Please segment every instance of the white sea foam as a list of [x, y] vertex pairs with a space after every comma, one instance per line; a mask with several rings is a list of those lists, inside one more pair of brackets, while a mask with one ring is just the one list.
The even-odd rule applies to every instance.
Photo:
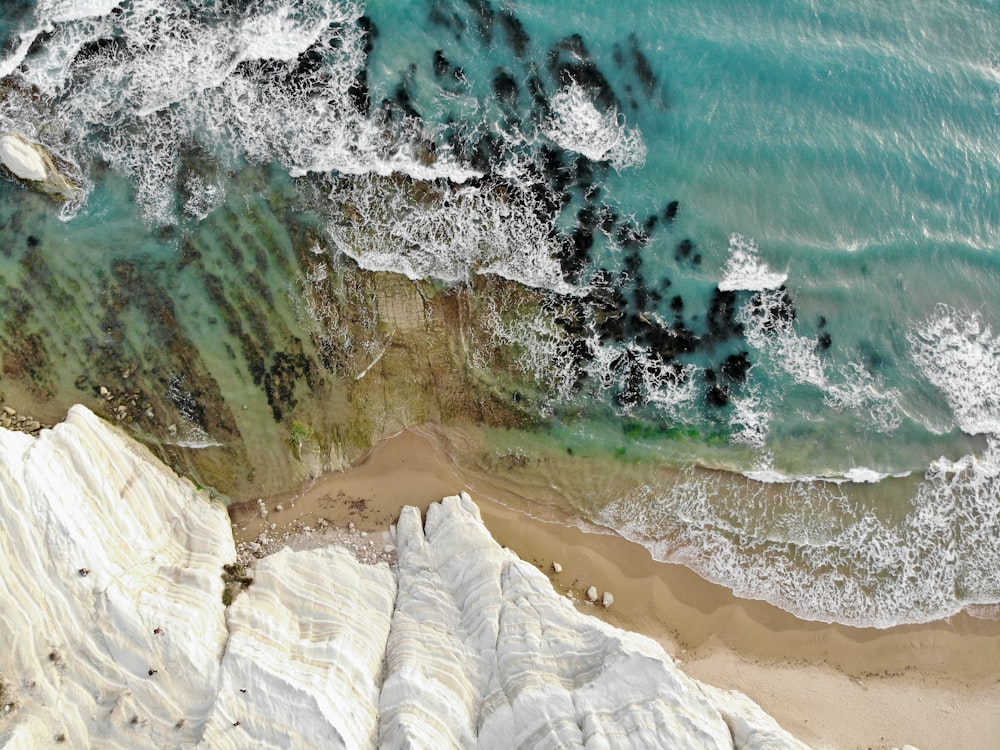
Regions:
[[41, 30], [37, 28], [20, 35], [19, 42], [17, 46], [9, 56], [0, 61], [0, 78], [5, 78], [16, 70], [25, 57]]
[[106, 15], [120, 4], [120, 0], [39, 0], [35, 12], [36, 17], [51, 23], [59, 23]]
[[[59, 24], [51, 38], [28, 56], [28, 38], [2, 68], [19, 68], [25, 81], [52, 97], [62, 121], [73, 124], [77, 144], [91, 144], [95, 152], [133, 179], [144, 215], [153, 223], [174, 223], [179, 208], [168, 195], [175, 191], [180, 150], [195, 144], [237, 167], [244, 159], [260, 163], [280, 162], [294, 175], [333, 171], [350, 174], [402, 172], [424, 180], [444, 178], [461, 183], [477, 175], [442, 147], [430, 161], [420, 146], [433, 138], [434, 132], [412, 118], [395, 129], [359, 113], [349, 92], [365, 62], [362, 32], [354, 22], [364, 11], [360, 3], [332, 0], [293, 3], [276, 0], [254, 5], [234, 23], [223, 9], [204, 8], [192, 13], [184, 3], [136, 0], [114, 18], [100, 16], [116, 4], [92, 3], [76, 17]], [[295, 72], [296, 56], [315, 45], [323, 54], [317, 69], [306, 73]], [[84, 45], [101, 39], [109, 42], [83, 59], [77, 56]], [[40, 24], [53, 21], [39, 14]]]
[[824, 482], [835, 484], [850, 483], [862, 484], [867, 483], [876, 483], [889, 478], [902, 478], [909, 476], [910, 472], [886, 473], [863, 467], [852, 467], [841, 474], [819, 475], [799, 475], [787, 474], [777, 471], [772, 468], [742, 472], [742, 475], [749, 479], [759, 482], [773, 484], [782, 484]]
[[939, 305], [927, 319], [911, 331], [908, 337], [913, 358], [923, 375], [943, 393], [954, 415], [957, 425], [965, 432], [971, 434], [1000, 434], [1000, 340], [978, 313], [958, 311], [945, 305]]
[[151, 223], [162, 224], [171, 224], [175, 214], [176, 197], [173, 188], [179, 165], [179, 150], [182, 134], [177, 117], [172, 110], [164, 110], [156, 115], [122, 127], [110, 129], [105, 139], [97, 146], [102, 158], [117, 171], [129, 177], [134, 187], [136, 200], [145, 218]]
[[239, 30], [238, 36], [245, 50], [242, 56], [246, 59], [260, 59], [293, 60], [322, 36], [332, 20], [343, 20], [343, 11], [338, 8], [340, 3], [312, 0], [291, 5], [277, 0], [252, 5], [255, 15], [247, 19]]
[[923, 622], [950, 616], [968, 605], [995, 602], [1000, 588], [1000, 505], [994, 500], [1000, 493], [1000, 471], [992, 447], [986, 456], [939, 464], [929, 469], [911, 500], [912, 508], [902, 520], [886, 520], [849, 500], [834, 482], [793, 481], [777, 486], [735, 478], [730, 484], [691, 469], [676, 486], [657, 491], [649, 487], [606, 506], [599, 519], [650, 549], [656, 558], [685, 564], [745, 597], [767, 600], [804, 618], [884, 628], [903, 623]]
[[697, 375], [700, 369], [691, 365], [679, 366], [673, 363], [664, 363], [659, 357], [653, 356], [650, 350], [632, 345], [630, 348], [641, 373], [644, 402], [656, 409], [661, 419], [682, 420], [686, 414], [689, 418], [698, 398], [698, 384]]
[[[577, 372], [569, 338], [554, 320], [563, 311], [556, 302], [554, 310], [547, 306], [537, 307], [526, 313], [518, 313], [512, 300], [502, 295], [491, 296], [486, 299], [482, 322], [479, 328], [488, 332], [489, 342], [475, 342], [471, 350], [473, 365], [486, 372], [493, 367], [492, 363], [481, 361], [481, 356], [498, 345], [510, 348], [514, 355], [513, 365], [548, 394], [549, 402], [556, 403], [570, 399], [574, 393]], [[543, 413], [548, 413], [551, 407], [549, 403], [538, 404]]]
[[852, 360], [828, 372], [819, 354], [815, 340], [798, 334], [795, 330], [794, 321], [790, 316], [783, 314], [785, 292], [780, 289], [766, 289], [758, 292], [737, 313], [737, 321], [743, 325], [747, 342], [762, 354], [762, 364], [772, 372], [782, 372], [791, 378], [794, 383], [814, 386], [820, 391], [824, 404], [835, 411], [849, 411], [862, 419], [862, 428], [884, 433], [891, 432], [898, 428], [902, 421], [898, 389], [886, 388], [880, 377], [870, 372], [859, 363]]
[[737, 314], [737, 321], [743, 326], [746, 339], [749, 344], [769, 356], [773, 364], [791, 376], [797, 383], [806, 383], [822, 387], [826, 382], [824, 367], [816, 350], [815, 341], [796, 334], [792, 320], [776, 313], [784, 307], [785, 291], [778, 289], [766, 289], [760, 291], [746, 304], [740, 308]]
[[855, 483], [876, 483], [891, 476], [902, 477], [906, 476], [906, 473], [895, 474], [891, 475], [863, 467], [855, 467], [848, 470], [844, 473], [844, 477], [847, 481]]
[[731, 398], [732, 410], [729, 421], [730, 426], [733, 430], [732, 438], [734, 442], [747, 445], [761, 452], [760, 458], [765, 459], [764, 451], [770, 428], [770, 423], [773, 415], [762, 394], [760, 385], [753, 380], [753, 367], [748, 372], [742, 391]]
[[196, 221], [200, 221], [224, 203], [224, 188], [217, 183], [205, 181], [200, 175], [190, 174], [184, 182], [184, 191], [188, 196], [184, 203], [183, 212]]
[[900, 397], [898, 389], [885, 387], [883, 380], [880, 376], [869, 371], [856, 361], [851, 361], [837, 369], [837, 381], [826, 384], [824, 398], [824, 404], [837, 411], [848, 410], [864, 418], [864, 427], [884, 434], [891, 433], [902, 424], [902, 411], [899, 403]]
[[754, 240], [735, 233], [730, 236], [729, 253], [723, 273], [723, 277], [718, 286], [721, 291], [735, 291], [740, 290], [759, 291], [767, 289], [776, 289], [784, 284], [787, 279], [787, 273], [776, 272], [760, 259], [758, 246]]
[[646, 156], [646, 147], [639, 129], [626, 127], [623, 116], [613, 109], [602, 112], [597, 109], [588, 90], [574, 82], [560, 89], [551, 99], [552, 116], [543, 128], [544, 134], [562, 148], [579, 153], [594, 161], [610, 161], [617, 171], [643, 166]]
[[563, 280], [561, 269], [553, 257], [559, 248], [552, 236], [555, 218], [542, 206], [536, 193], [510, 184], [456, 185], [442, 180], [431, 184], [415, 184], [404, 180], [362, 176], [334, 181], [328, 203], [341, 211], [328, 228], [337, 247], [367, 269], [396, 271], [412, 278], [434, 277], [451, 281], [467, 279], [471, 273], [493, 273], [528, 285], [570, 293], [574, 290]]
[[[502, 187], [494, 180], [474, 184], [481, 173], [469, 167], [444, 144], [436, 126], [410, 116], [387, 122], [377, 113], [360, 113], [352, 89], [366, 64], [364, 31], [354, 22], [364, 13], [362, 4], [346, 0], [268, 1], [237, 12], [222, 6], [190, 7], [176, 0], [136, 0], [112, 17], [105, 15], [114, 5], [93, 3], [77, 19], [64, 21], [40, 48], [18, 60], [24, 79], [49, 96], [86, 163], [96, 155], [130, 178], [143, 217], [154, 226], [199, 220], [224, 201], [225, 181], [200, 183], [189, 175], [179, 184], [185, 151], [194, 150], [218, 159], [221, 174], [245, 163], [280, 163], [294, 177], [330, 175], [330, 201], [350, 200], [362, 220], [350, 226], [334, 216], [329, 227], [335, 244], [367, 269], [399, 271], [413, 278], [465, 279], [472, 273], [495, 273], [526, 284], [564, 292], [571, 291], [554, 256], [559, 250], [554, 212], [536, 187], [541, 178], [530, 154], [537, 144], [525, 136], [507, 135]], [[616, 112], [599, 113], [582, 88], [571, 86], [555, 97], [554, 133], [568, 147], [574, 146], [621, 169], [642, 163], [646, 150], [638, 130], [626, 127]], [[413, 201], [413, 191], [381, 179], [400, 173], [433, 184], [442, 198], [432, 206]], [[311, 64], [299, 69], [298, 56], [309, 49], [318, 51]], [[175, 198], [180, 186], [185, 200]]]

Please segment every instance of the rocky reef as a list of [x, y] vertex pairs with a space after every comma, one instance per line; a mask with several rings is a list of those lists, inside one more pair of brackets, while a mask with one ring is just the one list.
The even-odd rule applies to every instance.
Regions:
[[398, 566], [362, 565], [343, 549], [283, 550], [239, 571], [227, 511], [161, 464], [150, 452], [79, 405], [60, 424], [36, 436], [0, 429], [0, 638], [7, 646], [0, 655], [0, 748], [24, 748], [64, 742], [73, 747], [344, 747], [585, 747], [803, 748], [745, 696], [705, 686], [682, 673], [658, 644], [583, 614], [556, 593], [543, 573], [494, 541], [480, 519], [478, 508], [465, 493], [431, 505], [424, 520], [417, 508], [405, 508], [397, 524]]

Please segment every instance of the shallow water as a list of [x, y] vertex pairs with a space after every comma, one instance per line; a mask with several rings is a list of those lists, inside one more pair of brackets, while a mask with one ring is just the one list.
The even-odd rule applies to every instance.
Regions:
[[682, 561], [745, 596], [769, 599], [805, 617], [881, 625], [943, 616], [966, 604], [1000, 602], [995, 545], [984, 543], [998, 522], [992, 437], [1000, 423], [1000, 309], [997, 302], [1000, 160], [1000, 11], [987, 2], [919, 2], [889, 11], [860, 1], [822, 10], [809, 3], [632, 3], [625, 11], [600, 3], [381, 2], [283, 1], [252, 4], [26, 2], [0, 18], [0, 131], [19, 130], [66, 161], [85, 194], [61, 208], [10, 180], [0, 187], [3, 372], [4, 393], [53, 416], [76, 399], [98, 404], [182, 470], [236, 498], [273, 491], [353, 459], [377, 438], [421, 421], [480, 426], [491, 448], [470, 450], [464, 461], [562, 485], [554, 500], [645, 543], [658, 557]]

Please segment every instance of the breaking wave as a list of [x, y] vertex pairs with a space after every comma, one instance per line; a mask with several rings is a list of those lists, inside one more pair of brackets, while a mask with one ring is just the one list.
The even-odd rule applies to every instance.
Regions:
[[643, 166], [646, 156], [646, 146], [638, 129], [625, 127], [623, 115], [612, 109], [604, 112], [598, 110], [587, 90], [572, 81], [551, 99], [552, 116], [544, 126], [545, 135], [562, 148], [579, 153], [596, 162], [609, 161], [618, 171]]
[[765, 600], [807, 619], [878, 628], [929, 621], [953, 615], [967, 606], [996, 602], [1000, 596], [1000, 550], [994, 542], [1000, 532], [1000, 466], [994, 443], [987, 455], [979, 458], [968, 456], [956, 462], [939, 461], [927, 471], [902, 519], [888, 518], [854, 500], [836, 483], [795, 480], [778, 485], [734, 478], [730, 482], [690, 468], [678, 484], [663, 492], [647, 487], [606, 506], [599, 520], [649, 549], [656, 559], [685, 564], [713, 581], [729, 586], [738, 596]]
[[978, 313], [958, 311], [946, 305], [939, 305], [925, 321], [914, 328], [908, 336], [913, 358], [924, 376], [942, 391], [961, 430], [970, 434], [1000, 434], [1000, 340]]
[[729, 254], [723, 273], [723, 278], [718, 285], [720, 290], [725, 291], [747, 290], [756, 291], [780, 288], [787, 279], [787, 273], [774, 272], [759, 258], [759, 250], [755, 241], [735, 233], [730, 236]]

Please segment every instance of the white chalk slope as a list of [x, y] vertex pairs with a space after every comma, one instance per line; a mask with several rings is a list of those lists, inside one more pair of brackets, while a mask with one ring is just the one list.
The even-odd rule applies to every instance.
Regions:
[[36, 438], [0, 430], [0, 639], [0, 681], [4, 686], [0, 719], [0, 748], [32, 748], [64, 740], [69, 747], [342, 748], [562, 748], [802, 748], [745, 696], [704, 686], [681, 673], [657, 644], [582, 614], [555, 593], [546, 577], [492, 540], [467, 494], [431, 505], [425, 525], [414, 507], [405, 509], [398, 525], [399, 570], [361, 565], [342, 550], [283, 551], [256, 564], [254, 584], [227, 609], [222, 606], [221, 566], [236, 557], [227, 515], [132, 441], [81, 407], [73, 407], [64, 423]]

